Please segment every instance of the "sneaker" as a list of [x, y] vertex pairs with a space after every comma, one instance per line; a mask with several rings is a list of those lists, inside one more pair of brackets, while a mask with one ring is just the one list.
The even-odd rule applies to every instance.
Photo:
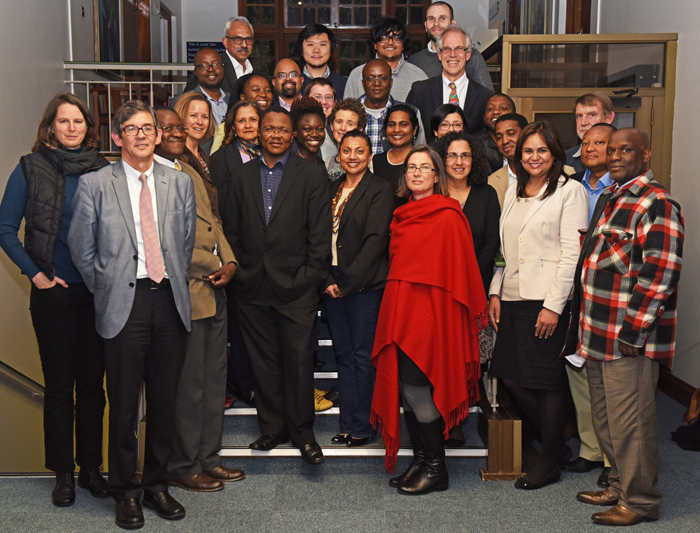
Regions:
[[333, 407], [333, 402], [328, 400], [324, 398], [326, 392], [319, 389], [314, 389], [314, 393], [315, 409], [316, 412], [320, 412], [325, 411]]

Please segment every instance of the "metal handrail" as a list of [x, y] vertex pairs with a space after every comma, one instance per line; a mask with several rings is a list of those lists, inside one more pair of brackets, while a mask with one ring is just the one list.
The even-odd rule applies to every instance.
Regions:
[[43, 399], [44, 397], [44, 387], [39, 383], [35, 381], [6, 363], [0, 360], [0, 373], [19, 385], [28, 390], [31, 394], [32, 398]]

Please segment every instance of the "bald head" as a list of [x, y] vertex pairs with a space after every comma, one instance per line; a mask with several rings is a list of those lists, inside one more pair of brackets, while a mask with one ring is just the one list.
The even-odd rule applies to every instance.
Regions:
[[362, 73], [362, 84], [366, 97], [365, 106], [369, 108], [380, 109], [386, 106], [393, 83], [391, 67], [387, 62], [381, 59], [372, 59], [364, 67]]
[[645, 173], [651, 156], [649, 137], [646, 133], [636, 128], [623, 128], [612, 133], [608, 141], [606, 163], [611, 178], [619, 184], [623, 184]]
[[[302, 85], [302, 80], [301, 71], [298, 65], [291, 59], [285, 58], [278, 62], [274, 70], [274, 86], [279, 96], [290, 105], [300, 94]], [[286, 77], [280, 77], [283, 73]]]

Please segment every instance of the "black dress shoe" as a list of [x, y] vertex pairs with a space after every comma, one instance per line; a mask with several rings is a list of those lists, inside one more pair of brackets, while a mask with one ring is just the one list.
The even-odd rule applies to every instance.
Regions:
[[249, 445], [249, 448], [254, 450], [267, 451], [271, 450], [280, 445], [288, 442], [289, 440], [288, 436], [284, 435], [263, 435], [255, 441]]
[[148, 508], [155, 510], [160, 517], [170, 520], [178, 520], [184, 518], [186, 513], [184, 507], [178, 502], [166, 491], [155, 493], [144, 491], [143, 505]]
[[515, 488], [523, 490], [534, 490], [539, 489], [548, 485], [556, 482], [560, 479], [561, 475], [561, 471], [557, 468], [541, 481], [537, 482], [532, 482], [525, 479], [525, 477], [519, 479], [514, 483]]
[[115, 521], [118, 526], [124, 529], [138, 529], [144, 526], [144, 518], [141, 506], [139, 500], [136, 498], [131, 498], [126, 500], [118, 501], [116, 507], [116, 517]]
[[94, 467], [95, 468], [81, 468], [78, 477], [78, 487], [89, 490], [92, 496], [99, 498], [109, 497], [108, 483], [104, 478], [98, 468]]
[[68, 473], [56, 473], [56, 483], [52, 493], [52, 503], [58, 507], [67, 507], [73, 505], [75, 501], [75, 489], [74, 472], [70, 472]]
[[606, 488], [610, 486], [609, 480], [609, 476], [611, 469], [611, 467], [604, 467], [602, 472], [599, 477], [597, 481], [597, 485], [602, 488]]
[[586, 459], [582, 457], [578, 457], [578, 458], [570, 462], [566, 465], [562, 467], [562, 470], [569, 472], [576, 473], [584, 473], [589, 472], [595, 468], [603, 467], [603, 461], [591, 461]]
[[356, 438], [352, 437], [347, 441], [346, 446], [349, 447], [358, 447], [367, 445], [372, 439], [370, 438]]
[[324, 396], [324, 398], [332, 402], [333, 402], [334, 406], [338, 407], [339, 405], [339, 401], [340, 395], [338, 390], [336, 386], [332, 386]]
[[339, 445], [343, 445], [348, 443], [348, 442], [351, 438], [350, 434], [344, 434], [340, 433], [331, 438], [331, 444]]
[[301, 454], [302, 459], [306, 462], [310, 464], [317, 464], [321, 463], [325, 460], [321, 449], [317, 442], [313, 442], [299, 447]]

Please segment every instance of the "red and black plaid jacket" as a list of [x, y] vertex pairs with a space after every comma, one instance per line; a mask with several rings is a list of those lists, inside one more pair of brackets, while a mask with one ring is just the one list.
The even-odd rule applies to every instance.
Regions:
[[582, 276], [578, 279], [582, 303], [580, 323], [581, 334], [578, 346], [581, 356], [596, 360], [613, 360], [622, 357], [617, 346], [617, 340], [643, 349], [643, 354], [671, 368], [674, 353], [678, 283], [680, 276], [684, 235], [683, 218], [680, 206], [653, 178], [652, 171], [647, 172], [621, 187], [614, 183], [601, 197], [595, 211], [602, 212], [594, 228], [589, 229], [579, 263]]

